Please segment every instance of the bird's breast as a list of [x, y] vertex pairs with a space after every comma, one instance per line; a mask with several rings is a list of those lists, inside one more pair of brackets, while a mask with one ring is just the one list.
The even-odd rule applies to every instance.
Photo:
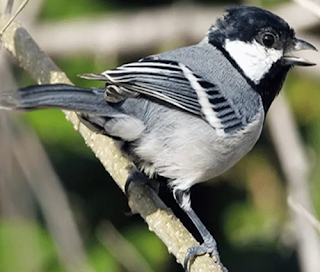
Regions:
[[217, 159], [220, 163], [219, 167], [217, 167], [219, 173], [216, 174], [215, 169], [212, 169], [212, 173], [208, 175], [213, 174], [218, 175], [225, 171], [231, 167], [236, 163], [245, 155], [251, 150], [259, 138], [260, 137], [264, 121], [264, 112], [262, 108], [261, 108], [256, 115], [253, 121], [234, 133], [221, 137], [216, 140], [217, 144], [213, 145], [214, 151], [215, 154], [219, 154]]
[[155, 173], [168, 178], [172, 181], [172, 185], [182, 189], [190, 188], [193, 184], [205, 181], [217, 176], [231, 167], [247, 153], [250, 151], [258, 139], [261, 133], [264, 117], [264, 111], [261, 107], [252, 122], [245, 127], [231, 134], [227, 134], [222, 136], [216, 133], [215, 129], [210, 126], [207, 122], [196, 117], [177, 110], [169, 109], [165, 109], [162, 113], [152, 111], [156, 118], [147, 118], [154, 120], [147, 125], [147, 129], [145, 133], [139, 140], [134, 149], [136, 157], [139, 158], [139, 163], [150, 174]]

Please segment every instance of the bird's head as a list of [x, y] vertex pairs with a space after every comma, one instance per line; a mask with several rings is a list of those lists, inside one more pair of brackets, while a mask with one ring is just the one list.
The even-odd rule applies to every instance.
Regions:
[[296, 38], [294, 30], [280, 17], [268, 11], [255, 7], [241, 6], [227, 9], [225, 14], [222, 18], [218, 19], [215, 25], [208, 31], [208, 42], [222, 49], [230, 59], [255, 86], [262, 96], [266, 96], [265, 92], [271, 93], [270, 100], [270, 104], [275, 96], [280, 90], [287, 73], [292, 66], [311, 66], [315, 64], [309, 61], [292, 55], [295, 51], [310, 49], [317, 50], [313, 45], [303, 40]]

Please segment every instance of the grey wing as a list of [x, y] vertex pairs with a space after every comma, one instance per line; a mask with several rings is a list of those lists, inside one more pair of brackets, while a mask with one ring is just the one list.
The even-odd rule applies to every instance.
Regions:
[[206, 121], [219, 132], [223, 133], [228, 132], [233, 132], [241, 129], [244, 125], [242, 118], [226, 97], [225, 98], [216, 85], [205, 80], [192, 72], [193, 71], [181, 63], [149, 57], [136, 62], [123, 65], [114, 70], [108, 70], [100, 74], [86, 74], [81, 77], [88, 79], [102, 80], [106, 82], [106, 90], [105, 99], [109, 102], [118, 102], [129, 97], [141, 95], [160, 101], [167, 103], [202, 118]]

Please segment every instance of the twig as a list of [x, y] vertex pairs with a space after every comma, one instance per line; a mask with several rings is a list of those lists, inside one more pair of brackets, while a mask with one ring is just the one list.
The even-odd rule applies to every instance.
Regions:
[[15, 19], [24, 8], [27, 4], [30, 1], [28, 0], [24, 0], [19, 7], [15, 14], [12, 16], [11, 17], [8, 21], [2, 28], [0, 31], [0, 38], [10, 25]]
[[[156, 194], [153, 193], [150, 189], [143, 186], [136, 185], [131, 187], [131, 192], [129, 202], [135, 211], [139, 212], [148, 224], [150, 229], [155, 232], [166, 245], [169, 251], [174, 254], [179, 262], [182, 263], [188, 247], [194, 246], [197, 242], [176, 217], [169, 211]], [[31, 74], [33, 78], [42, 83], [70, 83], [65, 74], [54, 64], [50, 58], [45, 55], [35, 43], [26, 31], [18, 24], [13, 22], [4, 34], [2, 38], [3, 45], [19, 62], [22, 67]], [[100, 135], [95, 134], [82, 125], [75, 114], [76, 113], [66, 113], [67, 117], [79, 131], [84, 138], [87, 144], [91, 148], [118, 185], [123, 191], [129, 172], [130, 162], [124, 158], [114, 142], [110, 138]], [[191, 271], [207, 271], [222, 272], [221, 268], [208, 256], [202, 256], [197, 258], [191, 267]], [[4, 25], [4, 19], [0, 17], [0, 25]]]
[[320, 223], [318, 219], [317, 221], [317, 218], [307, 210], [299, 203], [293, 200], [293, 198], [289, 196], [288, 199], [288, 203], [291, 208], [296, 212], [303, 216], [317, 231], [320, 235]]

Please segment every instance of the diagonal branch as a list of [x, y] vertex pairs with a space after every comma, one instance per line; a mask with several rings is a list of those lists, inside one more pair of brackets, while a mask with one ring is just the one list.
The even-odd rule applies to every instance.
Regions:
[[[309, 212], [313, 210], [309, 188], [309, 184], [310, 168], [308, 164], [308, 160], [297, 128], [290, 108], [283, 95], [280, 95], [273, 104], [270, 111], [267, 119], [268, 125], [280, 162], [281, 166], [288, 184], [288, 194], [291, 199], [304, 207]], [[292, 213], [292, 219], [295, 236], [297, 244], [297, 249], [301, 267], [303, 271], [307, 272], [320, 271], [320, 241], [316, 232], [312, 225], [301, 213]]]
[[[1, 28], [0, 33], [0, 37], [1, 37], [8, 27], [9, 27], [13, 20], [17, 17], [27, 4], [29, 0], [24, 0], [18, 8], [16, 12], [12, 15], [5, 25]], [[9, 1], [6, 9], [6, 11], [10, 9], [10, 4], [11, 4]], [[13, 5], [13, 2], [12, 3]]]
[[[166, 245], [169, 251], [176, 256], [178, 262], [182, 263], [186, 252], [187, 248], [194, 246], [197, 242], [181, 223], [163, 203], [156, 194], [146, 187], [134, 184], [131, 189], [129, 204], [132, 209], [143, 217], [149, 226]], [[2, 37], [2, 46], [8, 50], [15, 59], [19, 62], [20, 66], [24, 69], [36, 80], [40, 83], [63, 83], [72, 84], [66, 76], [54, 63], [48, 56], [43, 53], [24, 28], [14, 21]], [[75, 113], [71, 112], [66, 112], [67, 119], [71, 121], [83, 137], [86, 143], [93, 151], [121, 189], [123, 191], [129, 172], [130, 162], [124, 158], [112, 139], [107, 137], [93, 133], [80, 123]], [[207, 256], [202, 256], [197, 258], [191, 267], [191, 271], [222, 271], [212, 259]], [[0, 30], [8, 20], [3, 15], [0, 19]]]

